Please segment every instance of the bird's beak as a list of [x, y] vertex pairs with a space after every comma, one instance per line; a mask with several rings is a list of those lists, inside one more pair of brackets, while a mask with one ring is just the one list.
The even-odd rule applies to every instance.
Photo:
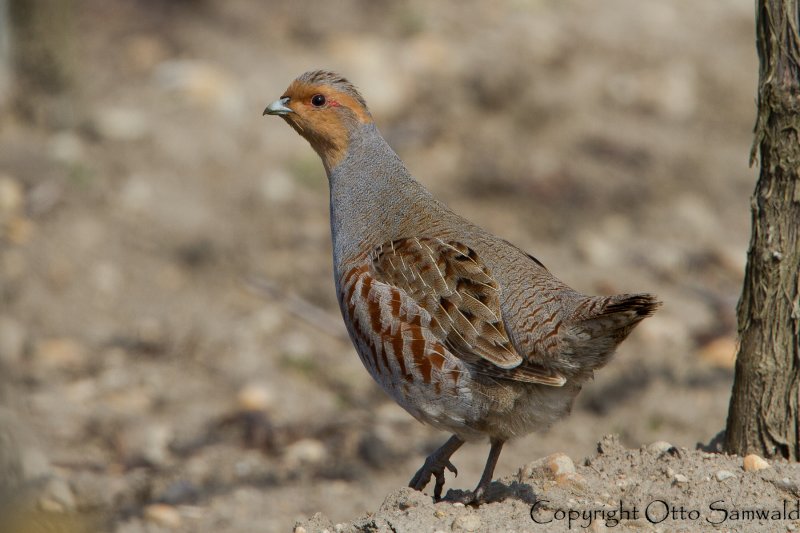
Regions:
[[265, 109], [262, 116], [269, 114], [270, 115], [286, 115], [290, 113], [294, 113], [292, 109], [286, 106], [290, 99], [289, 97], [283, 97], [268, 105]]

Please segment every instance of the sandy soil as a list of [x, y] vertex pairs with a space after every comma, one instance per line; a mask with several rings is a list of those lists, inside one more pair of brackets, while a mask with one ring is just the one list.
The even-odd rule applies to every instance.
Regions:
[[[342, 525], [372, 509], [394, 518], [410, 500], [418, 513], [445, 512], [425, 529], [448, 528], [447, 521], [471, 513], [398, 490], [447, 436], [415, 422], [381, 393], [366, 374], [344, 334], [332, 289], [326, 179], [312, 149], [282, 122], [260, 114], [296, 74], [317, 66], [340, 70], [361, 88], [383, 133], [419, 179], [454, 209], [537, 256], [562, 279], [586, 293], [653, 291], [665, 301], [664, 309], [640, 326], [611, 363], [582, 394], [572, 416], [549, 432], [508, 444], [496, 472], [507, 486], [520, 466], [561, 451], [581, 465], [603, 435], [614, 433], [627, 449], [597, 457], [610, 477], [577, 466], [591, 490], [557, 489], [536, 477], [517, 482], [559, 504], [618, 500], [617, 471], [656, 492], [703, 508], [722, 491], [754, 481], [759, 505], [778, 506], [787, 493], [772, 482], [798, 473], [786, 466], [744, 476], [739, 459], [711, 458], [690, 450], [710, 441], [724, 426], [732, 377], [736, 312], [749, 234], [749, 197], [756, 173], [747, 166], [753, 120], [756, 64], [751, 2], [528, 1], [383, 3], [354, 0], [332, 3], [86, 0], [75, 3], [75, 87], [62, 95], [26, 94], [0, 114], [0, 373], [0, 463], [13, 506], [30, 501], [49, 515], [75, 511], [102, 531], [286, 531], [318, 511]], [[447, 486], [463, 490], [475, 486], [489, 446], [471, 444], [454, 458], [461, 474]], [[505, 501], [476, 511], [485, 528], [497, 508], [522, 528], [530, 503], [514, 486]], [[658, 458], [638, 449], [662, 439], [684, 449], [678, 457]], [[704, 481], [720, 469], [736, 473], [732, 482]], [[689, 477], [690, 483], [671, 484], [666, 466]]]
[[[554, 454], [520, 468], [518, 473], [493, 482], [491, 495], [496, 501], [474, 508], [445, 500], [434, 504], [431, 498], [407, 488], [393, 491], [375, 513], [368, 513], [349, 523], [333, 523], [322, 512], [296, 525], [295, 533], [325, 531], [348, 532], [363, 531], [386, 532], [445, 531], [593, 531], [732, 531], [795, 531], [800, 521], [800, 465], [779, 463], [757, 470], [737, 457], [678, 448], [663, 441], [635, 450], [623, 448], [615, 437], [608, 436], [599, 442], [597, 452], [577, 467], [565, 454]], [[448, 496], [458, 496], [458, 490]]]

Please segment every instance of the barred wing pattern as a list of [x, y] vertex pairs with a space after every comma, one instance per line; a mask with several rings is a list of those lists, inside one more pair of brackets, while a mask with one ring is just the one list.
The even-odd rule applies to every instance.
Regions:
[[401, 291], [426, 312], [429, 318], [428, 328], [451, 352], [470, 364], [475, 372], [497, 378], [559, 386], [564, 385], [565, 379], [552, 370], [529, 362], [516, 351], [505, 328], [500, 305], [500, 289], [487, 266], [482, 262], [475, 251], [462, 243], [432, 238], [419, 238], [415, 237], [391, 241], [375, 248], [370, 255], [371, 266], [376, 278]]
[[522, 362], [522, 358], [514, 349], [506, 332], [499, 310], [499, 288], [487, 269], [477, 261], [477, 255], [470, 249], [457, 243], [446, 243], [438, 239], [424, 238], [410, 238], [390, 242], [375, 249], [371, 257], [373, 269], [380, 278], [393, 285], [402, 289], [433, 317], [432, 328], [437, 336], [444, 339], [461, 357], [475, 359], [474, 354], [502, 368], [514, 368]]

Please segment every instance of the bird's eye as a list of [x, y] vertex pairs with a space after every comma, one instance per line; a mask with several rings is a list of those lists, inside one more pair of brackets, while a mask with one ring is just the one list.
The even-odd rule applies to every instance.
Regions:
[[312, 95], [311, 101], [312, 105], [316, 107], [320, 107], [324, 105], [326, 101], [325, 96], [321, 94], [317, 94], [313, 96]]

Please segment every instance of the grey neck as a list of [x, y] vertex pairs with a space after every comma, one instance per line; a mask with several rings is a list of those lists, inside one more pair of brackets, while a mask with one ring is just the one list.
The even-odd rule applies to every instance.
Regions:
[[334, 251], [334, 264], [337, 268], [342, 262], [353, 258], [361, 251], [374, 247], [389, 239], [399, 238], [407, 218], [414, 216], [421, 202], [432, 199], [427, 190], [414, 180], [400, 159], [383, 138], [374, 124], [358, 125], [359, 130], [352, 132], [347, 154], [343, 160], [328, 173], [330, 189], [331, 217], [331, 227]]

